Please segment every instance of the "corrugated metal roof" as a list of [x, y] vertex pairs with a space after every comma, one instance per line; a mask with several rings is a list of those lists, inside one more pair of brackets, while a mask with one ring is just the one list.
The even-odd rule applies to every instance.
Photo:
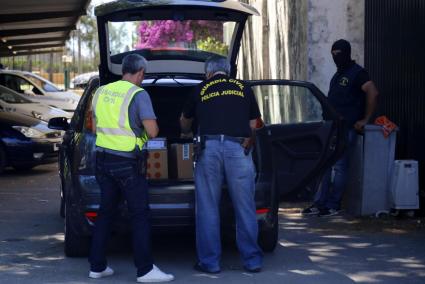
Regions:
[[86, 14], [86, 9], [91, 0], [1, 0], [0, 11], [0, 57], [21, 55], [31, 53], [43, 53], [52, 48], [64, 46], [66, 41], [69, 37], [70, 31], [74, 29], [77, 22], [80, 16]]

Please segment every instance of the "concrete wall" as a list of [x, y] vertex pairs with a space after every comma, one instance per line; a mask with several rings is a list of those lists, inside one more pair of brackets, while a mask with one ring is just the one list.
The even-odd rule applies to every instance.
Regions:
[[364, 9], [365, 5], [364, 0], [308, 0], [308, 80], [314, 83], [327, 95], [330, 80], [336, 69], [330, 53], [331, 47], [334, 41], [343, 38], [351, 42], [352, 48], [352, 56], [360, 65], [364, 65]]
[[251, 17], [245, 28], [238, 63], [238, 77], [245, 79], [288, 79], [307, 80], [313, 82], [327, 95], [329, 82], [336, 69], [330, 53], [331, 46], [334, 41], [343, 38], [351, 42], [353, 59], [363, 66], [364, 62], [364, 14], [365, 0], [240, 0], [257, 8], [261, 15]]
[[262, 0], [241, 0], [253, 6], [260, 12], [261, 16], [254, 16], [249, 19], [246, 25], [242, 42], [238, 63], [238, 76], [244, 79], [294, 79], [307, 80], [307, 28], [308, 24], [307, 19], [307, 8], [308, 0], [274, 0], [270, 1]]

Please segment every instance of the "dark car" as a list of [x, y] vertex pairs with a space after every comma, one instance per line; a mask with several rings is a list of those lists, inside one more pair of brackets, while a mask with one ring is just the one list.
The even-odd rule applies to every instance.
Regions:
[[0, 172], [1, 174], [6, 166], [11, 166], [18, 170], [28, 170], [40, 164], [56, 162], [57, 160], [59, 149], [62, 139], [62, 135], [60, 131], [53, 131], [47, 127], [47, 123], [38, 119], [34, 118], [14, 112], [10, 112], [0, 111]]
[[[92, 227], [99, 207], [100, 191], [95, 178], [95, 136], [92, 132], [91, 100], [98, 86], [121, 79], [121, 62], [124, 56], [131, 53], [142, 54], [148, 61], [148, 68], [142, 87], [150, 93], [160, 129], [159, 137], [167, 138], [167, 144], [189, 142], [180, 138], [179, 118], [188, 96], [204, 77], [204, 61], [213, 54], [221, 54], [231, 62], [233, 78], [237, 75], [236, 60], [245, 23], [249, 16], [258, 14], [255, 9], [245, 4], [234, 1], [171, 1], [118, 1], [96, 7], [100, 45], [101, 59], [99, 77], [91, 80], [82, 97], [70, 125], [63, 119], [52, 119], [49, 124], [51, 128], [66, 130], [60, 153], [59, 163], [61, 184], [61, 213], [65, 218], [65, 252], [67, 256], [81, 256], [87, 254]], [[245, 81], [253, 88], [266, 126], [256, 131], [256, 141], [253, 157], [256, 168], [256, 202], [259, 227], [259, 244], [266, 251], [273, 251], [278, 241], [278, 206], [280, 198], [304, 188], [323, 174], [324, 169], [337, 159], [341, 145], [341, 121], [318, 88], [307, 82], [281, 80], [262, 80], [258, 81]], [[165, 180], [149, 180], [150, 205], [154, 230], [164, 228], [169, 231], [173, 228], [188, 229], [194, 228], [194, 181], [169, 178]], [[126, 21], [133, 21], [140, 38], [134, 49], [129, 51], [129, 46], [120, 46], [110, 35], [116, 25]], [[221, 214], [224, 231], [232, 230], [234, 223], [232, 206], [228, 195], [224, 193], [221, 205]], [[127, 213], [123, 205], [114, 227], [115, 232], [127, 232], [129, 228]], [[149, 36], [160, 33], [160, 37]]]

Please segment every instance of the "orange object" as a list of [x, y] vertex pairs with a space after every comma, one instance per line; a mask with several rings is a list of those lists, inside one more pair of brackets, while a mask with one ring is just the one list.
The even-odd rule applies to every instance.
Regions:
[[397, 129], [397, 125], [391, 121], [385, 116], [381, 116], [375, 119], [375, 124], [381, 126], [382, 128], [384, 137], [387, 138], [393, 131]]
[[262, 128], [264, 126], [264, 122], [263, 122], [262, 118], [257, 118], [256, 121], [256, 127], [254, 128], [258, 129]]

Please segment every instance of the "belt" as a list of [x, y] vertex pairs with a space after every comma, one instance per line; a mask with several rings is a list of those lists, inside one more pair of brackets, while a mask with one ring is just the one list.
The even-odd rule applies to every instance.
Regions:
[[222, 142], [225, 141], [230, 141], [240, 143], [240, 144], [243, 143], [245, 138], [243, 137], [237, 137], [225, 135], [204, 135], [205, 140], [217, 140]]

